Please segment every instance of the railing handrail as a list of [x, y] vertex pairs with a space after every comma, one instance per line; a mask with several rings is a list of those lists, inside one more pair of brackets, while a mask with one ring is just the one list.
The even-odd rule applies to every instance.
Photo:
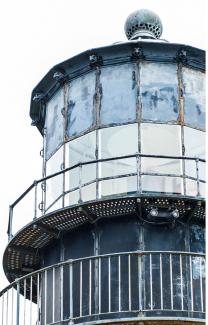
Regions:
[[78, 167], [90, 164], [117, 160], [121, 159], [125, 159], [138, 157], [145, 158], [150, 158], [169, 159], [190, 160], [201, 162], [206, 162], [206, 160], [201, 158], [195, 157], [181, 156], [177, 156], [153, 155], [143, 154], [138, 153], [131, 155], [119, 156], [115, 157], [92, 160], [84, 162], [80, 162], [62, 170], [58, 172], [49, 175], [40, 179], [36, 180], [34, 180], [32, 184], [9, 206], [13, 209], [19, 201], [24, 198], [26, 194], [30, 192], [36, 185], [47, 180], [65, 173]]
[[[37, 189], [37, 185], [57, 176], [61, 175], [76, 168], [81, 167], [81, 168], [86, 165], [95, 164], [99, 163], [112, 161], [133, 158], [149, 158], [164, 159], [187, 160], [191, 160], [196, 162], [197, 177], [196, 180], [199, 188], [199, 182], [205, 183], [204, 180], [199, 179], [198, 170], [198, 162], [206, 162], [206, 160], [198, 157], [181, 156], [161, 155], [142, 154], [137, 152], [137, 153], [129, 155], [119, 156], [109, 158], [105, 158], [90, 160], [84, 162], [80, 162], [64, 169], [37, 180], [35, 180], [9, 207], [9, 213], [8, 228], [7, 233], [10, 239], [12, 238], [12, 234], [11, 227], [12, 229], [13, 209], [33, 188]], [[189, 178], [193, 180], [195, 179], [191, 176], [185, 175], [180, 175], [165, 173], [145, 173], [140, 171], [136, 173], [140, 174], [140, 178], [142, 175], [159, 176], [164, 176], [168, 177], [170, 176], [174, 177]], [[119, 177], [126, 175], [116, 176]]]
[[151, 255], [158, 255], [162, 254], [167, 255], [179, 255], [197, 257], [206, 257], [205, 253], [190, 252], [180, 251], [148, 251], [136, 250], [138, 251], [124, 252], [112, 253], [106, 254], [96, 255], [85, 257], [74, 259], [70, 259], [39, 269], [21, 277], [16, 279], [1, 291], [0, 292], [0, 297], [8, 290], [16, 285], [21, 281], [30, 278], [36, 274], [40, 274], [46, 271], [66, 265], [68, 265], [89, 260], [93, 260], [111, 257], [130, 255], [140, 255], [140, 256], [153, 254]]

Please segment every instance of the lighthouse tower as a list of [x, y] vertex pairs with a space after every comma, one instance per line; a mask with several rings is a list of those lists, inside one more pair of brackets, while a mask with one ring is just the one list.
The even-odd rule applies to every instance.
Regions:
[[3, 267], [10, 284], [0, 292], [0, 321], [2, 325], [24, 325], [111, 324], [199, 324], [205, 322], [205, 257], [204, 253], [205, 197], [205, 159], [205, 92], [204, 88], [205, 54], [202, 50], [186, 45], [170, 43], [161, 39], [163, 27], [160, 18], [153, 12], [143, 9], [129, 15], [124, 26], [128, 41], [86, 51], [54, 66], [43, 78], [32, 92], [30, 111], [32, 123], [42, 135], [44, 144], [41, 153], [43, 161], [43, 178], [36, 181], [10, 206], [8, 230], [9, 241], [4, 253]]

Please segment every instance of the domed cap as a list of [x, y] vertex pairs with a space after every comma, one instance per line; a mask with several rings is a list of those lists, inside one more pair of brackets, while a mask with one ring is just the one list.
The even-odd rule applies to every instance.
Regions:
[[159, 39], [162, 33], [163, 28], [162, 23], [158, 15], [151, 11], [146, 9], [142, 9], [132, 13], [127, 17], [124, 28], [125, 30], [126, 35], [129, 40], [134, 40], [140, 37], [143, 38], [148, 38]]

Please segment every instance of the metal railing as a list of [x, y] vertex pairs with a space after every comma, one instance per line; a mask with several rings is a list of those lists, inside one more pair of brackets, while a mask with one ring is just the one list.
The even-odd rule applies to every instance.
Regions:
[[[8, 228], [8, 233], [9, 241], [13, 236], [13, 227], [14, 219], [17, 224], [15, 232], [26, 224], [25, 220], [23, 216], [27, 215], [29, 222], [52, 211], [72, 205], [84, 202], [88, 202], [118, 195], [140, 195], [144, 194], [151, 195], [178, 195], [203, 198], [202, 188], [205, 182], [201, 176], [205, 161], [206, 160], [194, 157], [135, 154], [123, 156], [82, 162], [33, 182], [24, 193], [20, 195], [16, 201], [10, 205]], [[176, 164], [177, 168], [173, 166], [172, 170], [177, 169], [179, 173], [161, 172], [164, 168], [165, 162], [170, 163], [170, 160], [173, 165]], [[76, 185], [72, 184], [72, 173], [77, 173], [76, 178]], [[152, 160], [153, 162], [153, 169], [144, 166]], [[108, 164], [107, 170], [107, 174], [103, 176], [104, 164]], [[192, 172], [187, 173], [188, 167], [186, 164], [192, 164]], [[154, 166], [155, 161], [163, 161], [161, 169], [160, 164]], [[21, 214], [21, 218], [13, 218], [14, 212], [14, 207], [17, 216]], [[91, 168], [91, 170], [84, 171], [87, 166]], [[107, 194], [104, 190], [105, 186], [108, 188]], [[117, 172], [120, 163], [121, 170]], [[17, 223], [22, 220], [22, 224]], [[169, 166], [167, 170], [171, 169]]]
[[164, 319], [167, 317], [181, 319], [197, 319], [202, 321], [205, 316], [205, 254], [170, 251], [166, 252], [162, 251], [135, 251], [95, 256], [67, 261], [39, 270], [21, 278], [12, 283], [0, 293], [0, 319], [1, 325], [43, 325], [79, 323], [101, 320], [109, 320], [117, 318], [148, 317]]

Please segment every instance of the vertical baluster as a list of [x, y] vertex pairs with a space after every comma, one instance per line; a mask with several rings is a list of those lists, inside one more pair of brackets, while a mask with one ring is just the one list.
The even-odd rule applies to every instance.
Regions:
[[32, 325], [32, 299], [33, 289], [32, 285], [33, 283], [33, 279], [31, 275], [30, 280], [30, 325]]
[[120, 254], [118, 257], [118, 300], [119, 306], [118, 310], [119, 309], [118, 311], [120, 312], [121, 310], [121, 271], [120, 258]]
[[4, 325], [4, 293], [2, 296], [2, 319], [1, 322], [2, 320], [2, 325]]
[[129, 311], [131, 311], [131, 256], [129, 253], [128, 258], [128, 278], [129, 294]]
[[99, 275], [98, 274], [99, 279], [98, 291], [99, 293], [99, 299], [98, 312], [100, 315], [101, 311], [101, 258], [99, 258], [99, 265], [98, 263], [99, 271], [98, 269]]
[[149, 257], [150, 259], [150, 307], [152, 311], [153, 308], [153, 295], [152, 280], [152, 255], [151, 252]]
[[55, 267], [53, 267], [52, 272], [52, 297], [53, 301], [52, 302], [52, 320], [54, 323], [55, 319]]
[[9, 293], [7, 289], [6, 294], [6, 325], [8, 325], [8, 311], [9, 297]]
[[45, 270], [45, 292], [44, 296], [45, 294], [44, 299], [44, 310], [45, 316], [44, 314], [45, 325], [47, 324], [47, 270]]
[[38, 272], [37, 277], [37, 325], [40, 324], [39, 314], [40, 302], [40, 287], [39, 289], [40, 283], [40, 275]]
[[92, 293], [92, 261], [90, 258], [89, 263], [89, 315], [91, 315], [91, 309]]
[[168, 255], [170, 256], [170, 286], [171, 300], [171, 310], [173, 310], [173, 285], [172, 270], [172, 254]]
[[203, 303], [203, 291], [202, 276], [202, 257], [198, 257], [200, 258], [200, 288], [201, 302], [201, 310], [203, 313], [204, 308]]
[[11, 301], [12, 299], [11, 306], [11, 325], [13, 325], [13, 319], [14, 305], [14, 290], [13, 285], [11, 289], [13, 291], [11, 292], [12, 296]]
[[108, 295], [109, 293], [108, 300], [108, 306], [109, 304], [108, 309], [110, 314], [111, 310], [111, 256], [109, 256], [108, 259]]
[[161, 304], [161, 310], [163, 310], [163, 272], [162, 259], [162, 255], [160, 252], [160, 288]]
[[80, 318], [82, 315], [82, 261], [80, 261]]
[[142, 257], [141, 255], [138, 255], [138, 275], [139, 291], [139, 309], [141, 312], [142, 308], [142, 268], [141, 270], [142, 265], [141, 261]]
[[74, 319], [73, 318], [73, 263], [71, 260], [69, 265], [70, 275], [70, 320]]
[[23, 282], [24, 290], [23, 288], [24, 292], [24, 296], [23, 311], [23, 324], [26, 325], [26, 279], [24, 279], [24, 284]]
[[63, 319], [63, 265], [61, 265], [60, 270], [60, 310], [61, 322]]
[[16, 309], [16, 325], [20, 325], [19, 319], [20, 313], [20, 284], [18, 280], [17, 285], [17, 294]]
[[190, 291], [191, 297], [191, 308], [192, 312], [194, 310], [193, 301], [193, 285], [192, 270], [192, 257], [190, 254], [189, 258], [190, 270], [190, 287], [191, 293]]
[[183, 269], [182, 260], [182, 256], [180, 253], [180, 273], [181, 287], [181, 310], [185, 309], [184, 308], [183, 301]]

